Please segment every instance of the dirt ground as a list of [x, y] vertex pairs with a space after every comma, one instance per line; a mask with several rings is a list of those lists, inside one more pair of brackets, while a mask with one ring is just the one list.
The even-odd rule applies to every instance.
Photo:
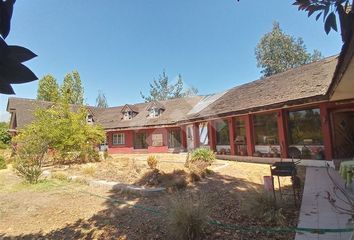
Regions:
[[[47, 239], [171, 239], [170, 230], [167, 226], [166, 213], [170, 206], [171, 200], [178, 195], [191, 195], [195, 198], [207, 198], [207, 206], [210, 210], [209, 218], [220, 222], [245, 227], [259, 226], [274, 227], [263, 223], [258, 219], [241, 212], [240, 207], [251, 189], [263, 188], [263, 176], [269, 175], [269, 165], [222, 161], [218, 161], [210, 168], [214, 171], [200, 182], [187, 185], [186, 189], [178, 193], [174, 192], [166, 192], [147, 196], [143, 196], [125, 191], [110, 191], [100, 188], [93, 188], [81, 183], [55, 180], [49, 180], [34, 186], [24, 185], [11, 169], [0, 170], [0, 238]], [[71, 166], [67, 173], [88, 174], [93, 178], [120, 181], [128, 183], [136, 183], [148, 170], [146, 163], [146, 155], [115, 156], [108, 161], [95, 163], [95, 171], [82, 170], [80, 166]], [[209, 225], [206, 230], [206, 239], [291, 239], [294, 234], [274, 234], [258, 232], [245, 232], [238, 230], [227, 229]], [[185, 156], [174, 155], [158, 155], [159, 161], [158, 168], [165, 172], [171, 172], [177, 169], [183, 169]], [[296, 226], [298, 212], [293, 210], [285, 212], [287, 227]], [[140, 170], [137, 174], [132, 177], [122, 173], [125, 167], [130, 167], [132, 157]], [[288, 188], [291, 180], [287, 179], [281, 182], [284, 188]]]

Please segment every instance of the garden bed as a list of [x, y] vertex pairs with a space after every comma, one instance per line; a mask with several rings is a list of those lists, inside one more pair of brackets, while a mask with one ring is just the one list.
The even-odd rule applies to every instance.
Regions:
[[[234, 229], [208, 224], [205, 230], [205, 239], [293, 239], [294, 233], [265, 233], [258, 229], [249, 232], [241, 230], [250, 227], [277, 227], [276, 223], [267, 223], [262, 219], [244, 210], [244, 204], [255, 198], [254, 189], [263, 189], [263, 176], [269, 175], [269, 165], [232, 162], [224, 161], [217, 161], [211, 167], [212, 171], [199, 182], [189, 182], [185, 188], [179, 191], [169, 191], [165, 193], [151, 196], [138, 195], [128, 191], [106, 191], [85, 187], [71, 186], [71, 194], [76, 199], [70, 202], [73, 208], [78, 207], [82, 209], [89, 207], [90, 216], [79, 213], [68, 220], [64, 213], [71, 208], [64, 202], [63, 194], [58, 194], [58, 189], [32, 195], [22, 193], [25, 189], [21, 190], [21, 199], [11, 194], [6, 195], [6, 209], [1, 210], [2, 216], [8, 216], [9, 209], [13, 209], [20, 204], [25, 208], [13, 218], [6, 217], [7, 221], [1, 223], [0, 236], [6, 232], [9, 236], [18, 236], [22, 228], [12, 229], [8, 226], [21, 226], [20, 222], [26, 221], [26, 228], [22, 231], [24, 237], [57, 239], [58, 238], [93, 238], [104, 239], [108, 238], [123, 239], [167, 239], [171, 238], [166, 215], [170, 208], [172, 199], [189, 196], [197, 202], [203, 199], [208, 209], [208, 219], [216, 223], [231, 224], [241, 229]], [[146, 156], [128, 155], [126, 156], [116, 156], [111, 159], [89, 165], [94, 166], [95, 170], [83, 170], [83, 165], [73, 165], [66, 169], [58, 170], [67, 174], [81, 174], [93, 179], [102, 179], [140, 185], [149, 185], [148, 181], [144, 180], [144, 176], [153, 172], [146, 164]], [[188, 173], [188, 169], [184, 167], [185, 156], [158, 155], [159, 161], [158, 168], [160, 173], [167, 175], [174, 173], [179, 176], [186, 177], [183, 172]], [[297, 223], [298, 210], [289, 198], [288, 207], [283, 209], [282, 214], [285, 219], [282, 224], [283, 227], [295, 227]], [[42, 210], [37, 216], [29, 215], [27, 210], [35, 199], [28, 201], [31, 197], [45, 197], [46, 195], [56, 199], [53, 204], [47, 203], [42, 206]], [[46, 210], [52, 211], [53, 206], [56, 210], [63, 208], [63, 216], [58, 215], [49, 228], [45, 222], [37, 221]], [[282, 181], [283, 189], [289, 188], [290, 178]], [[92, 203], [101, 204], [92, 210]], [[303, 176], [303, 168], [298, 171]], [[227, 163], [227, 167], [220, 167]], [[136, 166], [141, 170], [136, 171]], [[132, 167], [132, 161], [136, 165]], [[44, 229], [40, 233], [39, 229]], [[58, 204], [62, 201], [62, 205]]]

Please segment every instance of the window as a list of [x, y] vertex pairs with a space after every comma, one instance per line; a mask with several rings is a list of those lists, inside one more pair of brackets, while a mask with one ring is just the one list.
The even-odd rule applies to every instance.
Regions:
[[297, 111], [293, 111], [289, 112], [289, 143], [295, 145], [301, 145], [322, 144], [323, 142], [321, 127], [320, 111], [317, 107], [313, 109], [310, 109]]
[[126, 111], [125, 113], [124, 111], [123, 119], [125, 120], [129, 120], [133, 118], [133, 114], [132, 111]]
[[200, 144], [201, 146], [205, 146], [209, 144], [208, 135], [208, 126], [206, 122], [204, 123], [200, 123], [199, 126], [199, 130]]
[[94, 122], [93, 115], [89, 114], [87, 116], [87, 123], [93, 123]]
[[276, 113], [273, 113], [269, 114], [255, 115], [253, 119], [253, 123], [255, 140], [255, 144], [258, 145], [278, 145], [279, 143], [278, 136], [277, 115]]
[[215, 126], [216, 134], [216, 141], [217, 145], [229, 145], [229, 130], [227, 121], [219, 121], [221, 122], [216, 122]]
[[151, 108], [149, 110], [149, 117], [158, 117], [160, 114], [160, 109], [159, 109], [155, 107]]
[[119, 133], [117, 134], [113, 134], [113, 145], [124, 145], [125, 143], [125, 134], [123, 133]]
[[161, 134], [152, 134], [152, 146], [158, 147], [159, 146], [163, 146], [163, 135]]
[[181, 147], [181, 131], [178, 129], [172, 129], [174, 130], [169, 130], [169, 134], [168, 145], [169, 148], [177, 148]]

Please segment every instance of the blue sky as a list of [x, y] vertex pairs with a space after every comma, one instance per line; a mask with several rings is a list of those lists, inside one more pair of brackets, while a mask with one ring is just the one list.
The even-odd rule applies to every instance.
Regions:
[[[339, 53], [341, 45], [340, 33], [333, 32], [328, 35], [324, 33], [322, 21], [316, 22], [314, 18], [307, 18], [306, 13], [298, 11], [291, 1], [283, 0], [254, 1], [244, 0], [239, 1], [233, 0], [108, 0], [104, 1], [82, 0], [16, 0], [11, 31], [7, 40], [8, 44], [16, 44], [28, 47], [39, 56], [25, 64], [40, 78], [47, 73], [53, 74], [61, 84], [65, 74], [75, 69], [79, 71], [85, 90], [86, 103], [93, 105], [100, 89], [105, 94], [110, 106], [141, 102], [140, 91], [148, 93], [149, 83], [165, 69], [171, 80], [181, 73], [186, 86], [196, 86], [201, 94], [219, 92], [240, 84], [260, 78], [260, 70], [256, 65], [254, 50], [262, 35], [271, 30], [273, 21], [278, 21], [286, 33], [303, 38], [309, 51], [320, 50], [325, 57]], [[37, 82], [14, 86], [17, 97], [36, 98]], [[6, 118], [7, 95], [0, 95], [0, 119]]]

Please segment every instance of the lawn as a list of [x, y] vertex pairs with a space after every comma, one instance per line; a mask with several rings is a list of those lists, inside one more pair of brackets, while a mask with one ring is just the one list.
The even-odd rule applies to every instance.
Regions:
[[[20, 179], [9, 169], [0, 171], [0, 236], [17, 236], [33, 238], [65, 239], [69, 238], [124, 239], [170, 239], [170, 231], [166, 214], [171, 206], [171, 200], [187, 196], [197, 202], [202, 200], [208, 211], [209, 220], [215, 220], [219, 223], [231, 224], [241, 227], [241, 231], [213, 225], [207, 225], [205, 239], [289, 239], [293, 238], [293, 233], [284, 234], [242, 231], [242, 227], [274, 227], [278, 225], [271, 222], [266, 222], [247, 210], [244, 206], [256, 197], [253, 190], [263, 188], [263, 176], [269, 175], [269, 165], [224, 161], [218, 160], [210, 168], [209, 174], [199, 182], [190, 182], [187, 177], [187, 186], [178, 192], [174, 187], [164, 192], [151, 195], [141, 195], [127, 191], [114, 191], [65, 180], [50, 179], [42, 182], [36, 186], [31, 186], [22, 183]], [[102, 179], [119, 182], [152, 187], [164, 184], [164, 181], [151, 183], [151, 172], [146, 163], [147, 155], [117, 155], [104, 161], [87, 165], [73, 165], [68, 168], [52, 169], [66, 175], [80, 175], [90, 179]], [[184, 166], [185, 156], [168, 154], [157, 155], [159, 161], [158, 168], [161, 175], [175, 176], [178, 171], [189, 172]], [[282, 213], [285, 219], [282, 225], [288, 227], [296, 226], [298, 212], [290, 198], [287, 206]], [[289, 188], [290, 179], [282, 180], [283, 188]], [[299, 174], [303, 176], [304, 170], [299, 168]]]

